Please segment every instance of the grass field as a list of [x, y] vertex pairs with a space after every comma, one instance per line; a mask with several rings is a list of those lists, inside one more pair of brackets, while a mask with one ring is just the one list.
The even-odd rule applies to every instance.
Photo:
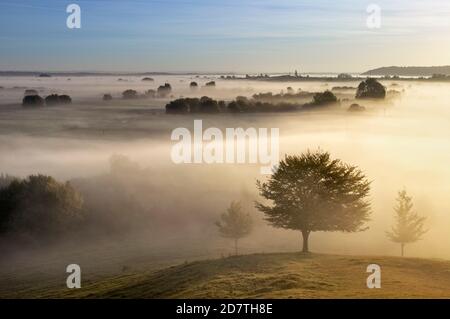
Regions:
[[[410, 258], [354, 256], [289, 253], [278, 253], [276, 254], [261, 254], [237, 256], [219, 259], [193, 262], [157, 270], [129, 273], [84, 283], [81, 289], [70, 290], [62, 286], [30, 291], [27, 297], [54, 298], [450, 298], [450, 261]], [[367, 266], [374, 263], [381, 266], [381, 289], [367, 289], [366, 280], [369, 274], [366, 270]]]

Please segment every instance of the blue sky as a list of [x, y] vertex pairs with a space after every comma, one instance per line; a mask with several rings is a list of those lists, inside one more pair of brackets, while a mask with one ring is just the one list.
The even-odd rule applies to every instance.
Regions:
[[[331, 1], [325, 0], [162, 0], [156, 1], [86, 0], [82, 1], [44, 0], [0, 0], [0, 70], [136, 71], [285, 72], [296, 69], [307, 72], [356, 72], [384, 65], [441, 65], [450, 64], [450, 0], [384, 0], [380, 1], [348, 0]], [[67, 29], [66, 24], [66, 6], [72, 2], [81, 6], [81, 29]], [[370, 3], [377, 3], [381, 9], [381, 29], [368, 29], [366, 25], [367, 14], [366, 9]]]

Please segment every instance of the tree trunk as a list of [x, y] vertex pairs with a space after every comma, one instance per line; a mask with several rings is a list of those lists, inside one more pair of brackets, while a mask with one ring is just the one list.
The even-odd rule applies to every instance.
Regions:
[[235, 255], [238, 255], [238, 240], [239, 239], [235, 238]]
[[310, 231], [302, 231], [302, 236], [303, 240], [302, 244], [303, 244], [302, 252], [304, 253], [308, 253], [309, 251], [309, 247], [308, 242]]
[[401, 243], [401, 256], [404, 257], [404, 243]]

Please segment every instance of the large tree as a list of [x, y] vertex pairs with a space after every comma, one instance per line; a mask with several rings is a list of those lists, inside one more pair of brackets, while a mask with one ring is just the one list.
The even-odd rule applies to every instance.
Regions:
[[412, 243], [421, 239], [423, 235], [428, 231], [424, 229], [424, 222], [426, 218], [420, 216], [413, 211], [412, 197], [408, 196], [405, 190], [398, 192], [397, 205], [394, 207], [396, 224], [392, 227], [392, 231], [388, 232], [387, 233], [388, 238], [394, 242], [401, 244], [401, 256], [404, 257], [404, 246], [408, 243]]
[[357, 167], [346, 164], [337, 159], [332, 159], [329, 153], [320, 150], [315, 152], [308, 151], [299, 156], [287, 156], [281, 161], [269, 180], [263, 183], [257, 180], [257, 186], [260, 191], [260, 195], [272, 203], [267, 205], [257, 202], [256, 207], [265, 214], [267, 221], [275, 227], [301, 231], [303, 241], [303, 252], [309, 252], [308, 241], [311, 232], [322, 231], [332, 231], [355, 232], [367, 229], [364, 225], [369, 220], [370, 210], [370, 204], [367, 199], [370, 189], [370, 183], [365, 176]]
[[235, 254], [238, 255], [238, 240], [249, 235], [251, 233], [253, 225], [253, 221], [250, 215], [244, 212], [240, 203], [238, 202], [232, 202], [230, 206], [225, 213], [220, 216], [221, 220], [215, 223], [217, 226], [221, 235], [226, 238], [230, 238], [234, 239], [235, 249]]

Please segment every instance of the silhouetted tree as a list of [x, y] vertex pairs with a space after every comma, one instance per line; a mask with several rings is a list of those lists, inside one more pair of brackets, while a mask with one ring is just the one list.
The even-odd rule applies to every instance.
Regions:
[[394, 207], [396, 224], [392, 227], [392, 231], [387, 232], [388, 238], [394, 242], [401, 244], [401, 256], [404, 257], [404, 247], [406, 244], [415, 242], [421, 239], [423, 235], [428, 231], [424, 229], [424, 222], [426, 218], [420, 216], [416, 213], [412, 211], [413, 205], [411, 197], [407, 195], [406, 190], [398, 192], [397, 205], [398, 206]]
[[331, 91], [327, 90], [326, 91], [322, 93], [318, 93], [314, 94], [313, 99], [313, 104], [316, 105], [325, 105], [335, 103], [337, 102], [337, 97]]
[[369, 98], [384, 99], [386, 95], [386, 88], [379, 82], [375, 79], [373, 78], [369, 78], [360, 83], [357, 89], [356, 98]]
[[238, 255], [238, 240], [249, 235], [251, 233], [253, 225], [253, 221], [251, 217], [248, 213], [243, 212], [241, 204], [238, 202], [232, 202], [226, 213], [221, 214], [221, 221], [215, 222], [218, 228], [221, 235], [226, 238], [230, 238], [234, 239], [235, 249], [235, 254]]
[[353, 232], [362, 231], [368, 229], [363, 225], [369, 220], [370, 210], [370, 204], [366, 199], [370, 190], [370, 183], [365, 176], [357, 167], [346, 164], [337, 159], [331, 159], [330, 154], [319, 150], [315, 152], [308, 151], [299, 156], [287, 156], [279, 163], [279, 167], [275, 170], [268, 182], [262, 183], [258, 181], [257, 186], [260, 191], [260, 195], [267, 199], [272, 201], [272, 205], [267, 205], [257, 202], [256, 207], [265, 214], [267, 221], [275, 227], [301, 231], [303, 241], [303, 252], [309, 252], [308, 241], [311, 232], [320, 231], [334, 231]]
[[165, 84], [158, 87], [157, 92], [158, 96], [162, 98], [166, 97], [171, 93], [172, 89], [171, 85], [169, 83], [165, 83]]
[[188, 113], [189, 111], [189, 105], [186, 100], [187, 99], [180, 98], [182, 99], [177, 99], [173, 101], [172, 101], [166, 105], [166, 113], [171, 114], [181, 114]]
[[156, 91], [152, 89], [150, 89], [145, 92], [145, 96], [149, 98], [155, 98], [156, 96]]
[[38, 95], [28, 95], [23, 98], [22, 103], [23, 106], [43, 106], [45, 102], [43, 98]]
[[220, 111], [221, 112], [222, 112], [226, 111], [227, 107], [227, 105], [225, 101], [221, 100], [219, 101], [218, 102], [218, 107]]
[[72, 102], [72, 100], [70, 96], [66, 95], [61, 95], [60, 94], [59, 99], [60, 104], [71, 104]]
[[196, 113], [200, 111], [200, 103], [198, 98], [180, 98], [169, 102], [165, 107], [167, 115], [168, 114], [177, 114]]
[[51, 106], [60, 104], [60, 102], [59, 95], [55, 94], [51, 94], [45, 97], [45, 102], [47, 106]]
[[200, 99], [198, 98], [185, 98], [185, 100], [189, 107], [189, 112], [192, 113], [196, 113], [200, 112]]
[[2, 174], [4, 173], [0, 174], [0, 189], [5, 187], [9, 186], [9, 184], [13, 181], [17, 179], [16, 177], [6, 174]]
[[205, 113], [216, 113], [220, 112], [219, 105], [218, 107], [218, 102], [215, 100], [206, 96], [203, 96], [200, 100], [200, 112]]
[[360, 105], [356, 103], [352, 103], [348, 109], [349, 112], [358, 112], [365, 111], [366, 109], [365, 107]]
[[126, 90], [122, 93], [123, 100], [124, 99], [134, 99], [138, 97], [138, 95], [137, 91], [130, 89]]
[[238, 103], [235, 101], [233, 101], [228, 104], [227, 108], [230, 113], [238, 113], [242, 112], [242, 110]]

